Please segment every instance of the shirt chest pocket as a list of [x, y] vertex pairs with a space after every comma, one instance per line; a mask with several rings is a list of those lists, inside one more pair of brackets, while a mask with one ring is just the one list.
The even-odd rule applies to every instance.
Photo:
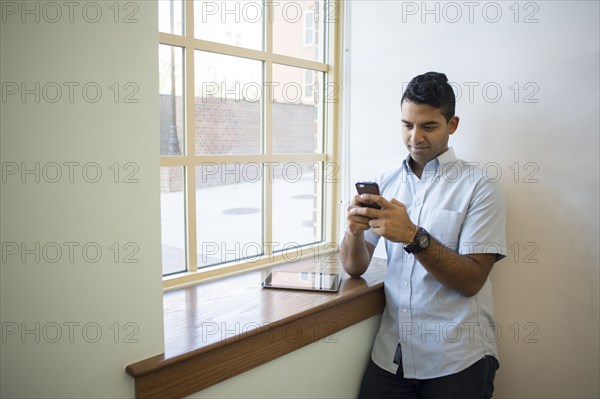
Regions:
[[459, 238], [462, 224], [465, 217], [465, 213], [444, 209], [431, 209], [426, 213], [424, 222], [422, 226], [434, 237], [444, 245], [454, 250], [457, 250], [459, 243]]

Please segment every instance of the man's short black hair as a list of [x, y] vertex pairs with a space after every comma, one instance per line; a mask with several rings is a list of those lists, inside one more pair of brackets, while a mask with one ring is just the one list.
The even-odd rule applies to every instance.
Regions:
[[408, 85], [402, 97], [401, 104], [405, 101], [409, 101], [418, 104], [426, 104], [439, 109], [446, 119], [447, 123], [455, 114], [455, 95], [451, 87], [445, 74], [436, 72], [428, 72], [414, 77]]

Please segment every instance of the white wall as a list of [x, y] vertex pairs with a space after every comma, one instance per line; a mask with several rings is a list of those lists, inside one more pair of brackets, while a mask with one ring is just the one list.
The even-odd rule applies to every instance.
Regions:
[[[133, 381], [124, 371], [126, 364], [163, 352], [159, 213], [157, 63], [156, 4], [144, 1], [121, 3], [116, 24], [114, 2], [72, 2], [72, 15], [64, 2], [50, 2], [63, 7], [60, 14], [44, 2], [3, 2], [0, 29], [2, 98], [1, 107], [1, 157], [3, 172], [1, 191], [1, 223], [2, 261], [0, 270], [2, 331], [0, 396], [4, 398], [86, 398], [122, 398], [133, 396]], [[21, 98], [20, 93], [10, 95], [16, 82], [18, 90], [23, 81], [34, 93]], [[138, 103], [124, 103], [125, 97], [137, 88]], [[25, 15], [25, 22], [21, 22], [21, 11], [39, 9], [39, 23], [35, 14]], [[25, 168], [35, 170], [38, 162], [40, 175], [19, 173]], [[21, 243], [33, 251], [21, 258]], [[125, 263], [125, 255], [131, 255], [139, 263]], [[101, 87], [102, 93], [95, 103], [95, 87]], [[35, 83], [40, 82], [39, 99], [35, 95]], [[136, 19], [133, 23], [123, 23], [126, 16]], [[128, 176], [138, 182], [123, 183]], [[116, 81], [120, 90], [115, 102]], [[72, 102], [69, 98], [69, 87], [73, 88]], [[58, 98], [57, 86], [62, 89], [62, 97]], [[82, 88], [87, 84], [87, 91], [83, 97]], [[16, 255], [12, 243], [19, 245]], [[69, 177], [69, 164], [74, 173]], [[70, 260], [69, 247], [74, 250]]]
[[498, 342], [501, 359], [496, 385], [496, 398], [590, 398], [599, 396], [599, 218], [599, 137], [598, 2], [520, 2], [470, 2], [434, 2], [352, 1], [346, 3], [350, 8], [349, 74], [350, 102], [346, 123], [350, 154], [349, 187], [355, 180], [373, 177], [384, 170], [396, 167], [407, 154], [400, 137], [399, 102], [404, 86], [413, 76], [430, 70], [443, 72], [462, 89], [456, 110], [462, 121], [451, 142], [460, 157], [486, 166], [489, 178], [494, 179], [499, 170], [508, 203], [508, 230], [509, 256], [496, 265], [493, 275], [497, 320], [502, 332]]
[[214, 399], [221, 398], [351, 398], [357, 396], [363, 373], [369, 358], [374, 337], [379, 327], [380, 316], [375, 316], [288, 354], [282, 357], [208, 388], [188, 397], [197, 399], [206, 398]]

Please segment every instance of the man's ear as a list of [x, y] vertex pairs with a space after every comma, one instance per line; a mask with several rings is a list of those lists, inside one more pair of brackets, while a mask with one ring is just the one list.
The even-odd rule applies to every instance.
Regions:
[[459, 124], [460, 118], [457, 116], [453, 116], [449, 121], [448, 123], [449, 127], [449, 134], [453, 134], [457, 129]]

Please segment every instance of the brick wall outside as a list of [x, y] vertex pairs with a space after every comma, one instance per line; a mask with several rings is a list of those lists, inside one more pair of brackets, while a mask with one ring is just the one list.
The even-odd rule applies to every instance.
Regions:
[[[261, 102], [236, 101], [230, 98], [224, 100], [214, 97], [196, 99], [195, 129], [196, 135], [195, 149], [197, 155], [212, 154], [251, 154], [260, 152], [261, 119]], [[273, 153], [313, 153], [317, 146], [317, 108], [312, 105], [273, 102]], [[196, 179], [197, 187], [208, 187], [220, 184], [235, 183], [240, 178], [234, 173], [227, 173], [224, 178], [219, 172], [225, 168], [221, 165], [208, 164], [197, 168]], [[172, 113], [171, 96], [160, 95], [160, 125], [161, 155], [169, 154], [169, 143], [172, 127]], [[183, 187], [183, 167], [161, 168], [161, 192], [181, 191]], [[244, 172], [240, 175], [251, 180], [257, 173], [257, 165], [227, 165], [228, 170], [238, 169]], [[182, 149], [182, 138], [183, 128], [179, 125], [183, 120], [181, 99], [177, 97], [177, 133], [179, 144]]]

